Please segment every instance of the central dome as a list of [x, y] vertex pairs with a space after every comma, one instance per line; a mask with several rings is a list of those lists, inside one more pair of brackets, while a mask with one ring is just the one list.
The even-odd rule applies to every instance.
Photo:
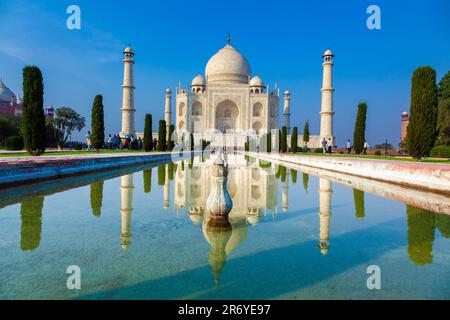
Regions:
[[14, 93], [3, 83], [2, 79], [0, 79], [0, 101], [5, 102], [9, 102], [7, 103], [14, 101], [14, 102], [16, 101], [16, 97]]
[[246, 58], [233, 47], [228, 44], [219, 51], [208, 61], [205, 73], [209, 84], [222, 84], [237, 83], [248, 84], [250, 73], [250, 66]]

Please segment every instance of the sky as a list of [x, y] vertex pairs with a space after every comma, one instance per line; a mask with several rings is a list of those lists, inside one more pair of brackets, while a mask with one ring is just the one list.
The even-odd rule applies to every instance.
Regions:
[[[310, 122], [311, 135], [319, 133], [322, 74], [322, 54], [328, 47], [334, 52], [334, 133], [340, 146], [352, 137], [358, 102], [368, 103], [366, 138], [371, 145], [388, 141], [397, 146], [401, 133], [401, 112], [409, 111], [411, 78], [414, 68], [425, 65], [431, 65], [437, 72], [437, 82], [450, 68], [450, 0], [409, 1], [378, 0], [320, 1], [237, 1], [233, 0], [159, 1], [17, 0], [1, 0], [0, 5], [0, 75], [7, 86], [17, 94], [22, 95], [22, 68], [27, 65], [38, 65], [43, 72], [45, 91], [45, 105], [72, 107], [85, 117], [90, 127], [90, 112], [95, 94], [102, 94], [104, 98], [106, 134], [120, 132], [123, 70], [122, 51], [130, 42], [135, 52], [135, 86], [136, 126], [138, 131], [142, 131], [145, 113], [152, 113], [154, 121], [164, 118], [164, 89], [169, 86], [174, 91], [179, 82], [186, 88], [197, 74], [203, 74], [208, 60], [226, 44], [226, 34], [230, 32], [232, 45], [244, 55], [251, 64], [252, 75], [258, 75], [273, 89], [275, 82], [283, 90], [288, 89], [291, 93], [291, 126], [298, 126], [301, 133], [306, 119]], [[81, 10], [81, 30], [69, 30], [66, 25], [68, 5], [77, 4]], [[371, 4], [378, 5], [381, 11], [381, 30], [369, 30], [365, 22], [370, 15], [366, 11]], [[83, 137], [87, 128], [79, 134], [74, 134], [74, 139]]]

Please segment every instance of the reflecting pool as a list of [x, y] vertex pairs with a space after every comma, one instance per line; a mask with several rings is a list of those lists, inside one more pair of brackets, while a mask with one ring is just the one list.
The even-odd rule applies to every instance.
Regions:
[[[416, 207], [406, 200], [409, 190], [393, 191], [385, 197], [369, 181], [372, 193], [356, 178], [297, 170], [239, 155], [227, 155], [228, 169], [228, 191], [233, 201], [233, 208], [227, 222], [219, 226], [211, 223], [205, 207], [211, 187], [211, 159], [195, 158], [176, 163], [125, 169], [2, 190], [0, 195], [0, 299], [450, 299], [450, 216], [445, 205], [438, 208], [424, 199]], [[81, 269], [81, 290], [69, 290], [67, 268], [74, 265]], [[368, 290], [368, 266], [379, 265], [381, 290]]]

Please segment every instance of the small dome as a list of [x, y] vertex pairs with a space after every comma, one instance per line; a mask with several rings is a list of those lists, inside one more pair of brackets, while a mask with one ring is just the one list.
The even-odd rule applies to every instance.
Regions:
[[246, 58], [233, 47], [228, 44], [219, 51], [208, 61], [205, 72], [209, 84], [210, 83], [222, 84], [235, 83], [243, 83], [247, 84], [250, 73], [250, 66]]
[[171, 94], [171, 89], [170, 88], [166, 88], [165, 91], [166, 94]]
[[206, 85], [206, 81], [204, 77], [201, 75], [197, 75], [192, 81], [191, 85], [194, 86], [204, 86]]
[[329, 49], [328, 49], [324, 52], [323, 56], [333, 56], [332, 51]]
[[284, 93], [285, 96], [289, 96], [290, 94], [290, 93], [287, 89]]
[[0, 79], [0, 101], [5, 102], [16, 102], [17, 100], [17, 98], [15, 94], [2, 82], [2, 79]]
[[401, 114], [404, 115], [408, 115], [408, 112], [405, 111]]
[[250, 86], [255, 87], [260, 87], [264, 86], [264, 84], [262, 80], [259, 76], [254, 76], [250, 81]]
[[133, 49], [129, 46], [125, 48], [124, 53], [129, 53], [134, 54], [134, 53]]

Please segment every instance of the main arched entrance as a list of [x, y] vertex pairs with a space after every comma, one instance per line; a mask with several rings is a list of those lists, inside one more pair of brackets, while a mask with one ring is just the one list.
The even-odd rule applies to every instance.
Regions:
[[215, 128], [223, 133], [226, 133], [231, 131], [233, 132], [237, 127], [237, 123], [239, 114], [239, 110], [236, 104], [228, 99], [221, 102], [216, 106], [215, 119]]

